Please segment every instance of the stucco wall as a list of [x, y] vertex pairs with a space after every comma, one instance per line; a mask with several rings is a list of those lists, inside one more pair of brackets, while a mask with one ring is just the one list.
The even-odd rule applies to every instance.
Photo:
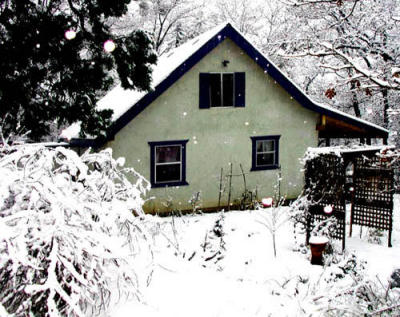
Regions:
[[[127, 166], [132, 166], [146, 178], [150, 179], [150, 152], [149, 141], [161, 141], [189, 139], [186, 149], [186, 179], [189, 185], [176, 188], [156, 188], [151, 190], [149, 197], [156, 197], [146, 204], [147, 211], [162, 211], [164, 203], [171, 197], [174, 209], [190, 209], [188, 201], [195, 192], [201, 191], [202, 205], [206, 207], [216, 206], [218, 202], [219, 180], [221, 167], [227, 174], [232, 162], [234, 175], [240, 173], [240, 162], [245, 170], [248, 189], [258, 189], [259, 198], [273, 194], [273, 187], [276, 183], [278, 170], [250, 171], [252, 144], [250, 136], [281, 135], [279, 157], [282, 175], [281, 192], [287, 194], [288, 198], [294, 198], [300, 193], [303, 183], [303, 176], [298, 159], [302, 157], [307, 147], [316, 146], [318, 141], [316, 127], [318, 115], [302, 107], [262, 69], [244, 53], [228, 38], [218, 46], [118, 133], [113, 141], [106, 144], [114, 149], [114, 157], [125, 156]], [[246, 72], [246, 108], [221, 108], [199, 109], [199, 72]], [[244, 189], [242, 177], [232, 177], [232, 199], [239, 198]], [[222, 204], [226, 204], [228, 196], [227, 189], [222, 196]], [[230, 60], [228, 67], [222, 67], [222, 60]]]

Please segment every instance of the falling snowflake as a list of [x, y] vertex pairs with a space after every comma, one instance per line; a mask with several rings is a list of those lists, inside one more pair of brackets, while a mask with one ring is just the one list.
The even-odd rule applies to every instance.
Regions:
[[106, 52], [110, 53], [114, 51], [116, 47], [115, 43], [112, 40], [108, 40], [104, 42], [103, 47]]
[[76, 32], [73, 30], [67, 30], [64, 35], [67, 40], [71, 40], [75, 38], [76, 36]]
[[331, 214], [333, 210], [333, 207], [330, 205], [328, 205], [324, 207], [324, 212], [327, 214]]

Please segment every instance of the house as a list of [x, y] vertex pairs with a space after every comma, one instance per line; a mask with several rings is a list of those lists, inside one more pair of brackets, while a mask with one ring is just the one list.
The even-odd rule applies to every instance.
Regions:
[[[280, 192], [290, 198], [296, 198], [303, 188], [303, 175], [299, 161], [308, 147], [317, 147], [319, 138], [380, 138], [387, 141], [388, 130], [325, 105], [314, 102], [230, 24], [226, 23], [211, 30], [177, 48], [161, 58], [153, 73], [153, 90], [149, 93], [114, 88], [97, 104], [101, 108], [110, 108], [114, 110], [114, 121], [105, 138], [81, 139], [73, 136], [78, 134], [76, 128], [71, 127], [64, 133], [73, 147], [111, 147], [115, 157], [125, 156], [127, 166], [131, 166], [151, 181], [152, 189], [149, 196], [156, 197], [147, 202], [145, 208], [149, 212], [162, 212], [168, 210], [184, 210], [193, 208], [189, 201], [193, 194], [200, 192], [202, 208], [222, 206], [239, 199], [244, 191], [244, 179], [248, 190], [257, 190], [259, 198], [272, 195], [279, 175]], [[233, 177], [228, 177], [231, 165]]]

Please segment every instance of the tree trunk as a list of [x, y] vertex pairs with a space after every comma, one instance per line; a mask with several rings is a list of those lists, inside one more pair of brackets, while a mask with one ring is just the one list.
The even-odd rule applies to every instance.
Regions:
[[356, 89], [356, 85], [354, 81], [352, 81], [350, 82], [352, 94], [352, 104], [356, 117], [360, 118], [361, 117], [361, 113], [359, 105], [359, 103], [356, 92], [354, 90]]
[[387, 128], [388, 128], [389, 122], [388, 110], [389, 108], [388, 91], [387, 89], [382, 89], [381, 91], [383, 99], [384, 106], [383, 111], [383, 117], [384, 127]]

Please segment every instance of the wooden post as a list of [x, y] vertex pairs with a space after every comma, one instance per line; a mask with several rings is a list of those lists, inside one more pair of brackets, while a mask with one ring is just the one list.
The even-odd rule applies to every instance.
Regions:
[[331, 146], [330, 145], [330, 138], [326, 138], [325, 141], [327, 147]]
[[220, 181], [219, 192], [218, 207], [218, 211], [220, 207], [220, 206], [222, 191], [222, 182], [223, 172], [223, 168], [221, 168]]
[[229, 181], [229, 185], [228, 202], [228, 211], [230, 211], [230, 207], [231, 193], [231, 187], [232, 177], [233, 169], [233, 165], [234, 164], [230, 163], [230, 168]]
[[309, 243], [310, 236], [311, 230], [311, 216], [312, 215], [308, 214], [306, 216], [306, 245], [310, 244]]
[[349, 237], [353, 236], [352, 235], [352, 231], [353, 217], [354, 200], [354, 190], [353, 190], [351, 202], [350, 216], [350, 220]]
[[244, 191], [247, 192], [246, 180], [244, 171], [243, 170], [241, 162], [240, 164], [240, 168], [243, 176], [244, 186]]

